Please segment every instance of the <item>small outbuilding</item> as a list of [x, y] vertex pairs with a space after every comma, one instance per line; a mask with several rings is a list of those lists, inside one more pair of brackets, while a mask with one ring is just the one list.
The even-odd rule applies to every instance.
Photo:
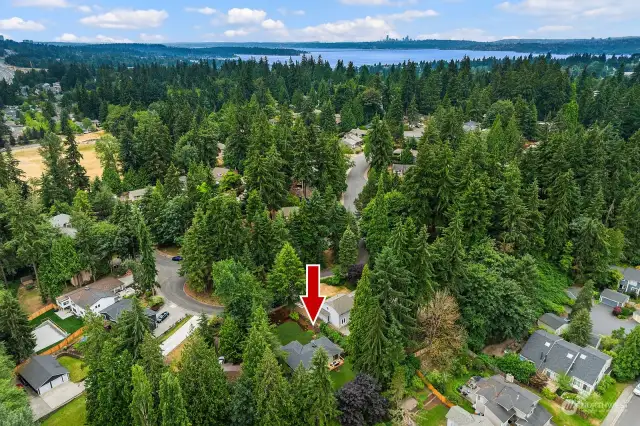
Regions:
[[602, 304], [613, 307], [622, 307], [625, 303], [629, 302], [630, 298], [629, 296], [609, 289], [602, 290], [602, 292], [599, 299]]
[[568, 327], [569, 322], [567, 318], [561, 317], [553, 313], [545, 313], [539, 318], [538, 323], [539, 326], [557, 335], [562, 334]]
[[22, 381], [40, 395], [41, 395], [66, 382], [70, 381], [69, 375], [69, 371], [65, 368], [51, 355], [35, 355], [19, 368], [18, 374]]

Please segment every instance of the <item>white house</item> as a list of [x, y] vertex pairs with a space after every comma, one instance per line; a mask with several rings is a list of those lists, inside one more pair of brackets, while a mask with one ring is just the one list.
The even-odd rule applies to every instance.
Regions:
[[324, 305], [319, 314], [319, 318], [323, 321], [332, 325], [338, 329], [344, 328], [348, 325], [350, 317], [350, 312], [353, 306], [355, 294], [355, 291], [347, 294], [339, 294], [331, 297], [325, 301]]
[[118, 293], [133, 283], [132, 276], [125, 276], [119, 279], [112, 277], [107, 277], [85, 286], [60, 296], [56, 298], [56, 304], [60, 307], [80, 317], [84, 316], [88, 310], [98, 313], [120, 300]]
[[581, 347], [543, 330], [538, 330], [531, 335], [520, 354], [521, 359], [530, 361], [535, 364], [537, 369], [555, 382], [562, 373], [567, 375], [571, 378], [573, 388], [581, 394], [586, 395], [592, 393], [611, 365], [612, 359], [611, 357], [591, 347]]
[[23, 365], [18, 370], [18, 374], [21, 378], [23, 382], [33, 389], [37, 394], [41, 395], [66, 382], [70, 381], [69, 375], [69, 371], [61, 365], [56, 359], [49, 355], [42, 356], [36, 355], [31, 358]]
[[512, 425], [543, 426], [550, 426], [552, 416], [539, 402], [541, 398], [530, 391], [515, 384], [499, 375], [493, 377], [473, 379], [463, 388], [463, 394], [472, 404], [476, 412], [483, 417], [484, 421], [475, 416], [466, 416], [457, 410], [447, 416], [447, 426], [483, 425], [502, 426]]
[[623, 276], [618, 286], [618, 290], [627, 294], [634, 293], [636, 297], [640, 295], [640, 270], [634, 268], [628, 267], [624, 268], [616, 266], [612, 266], [610, 269], [619, 271]]
[[493, 426], [487, 417], [475, 414], [471, 414], [462, 408], [458, 406], [453, 406], [448, 412], [446, 416], [447, 422], [447, 426]]

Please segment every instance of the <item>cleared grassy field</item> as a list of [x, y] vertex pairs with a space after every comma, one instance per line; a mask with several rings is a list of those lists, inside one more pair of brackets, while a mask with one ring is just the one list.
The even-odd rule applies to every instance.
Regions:
[[[79, 135], [75, 138], [79, 146], [79, 150], [83, 156], [81, 163], [87, 170], [87, 175], [91, 178], [102, 175], [102, 169], [95, 152], [95, 140], [101, 137], [105, 131], [100, 131], [87, 134]], [[39, 155], [37, 146], [23, 148], [15, 147], [13, 151], [14, 156], [19, 162], [19, 166], [25, 173], [25, 178], [39, 178], [43, 170], [43, 164], [41, 156]]]

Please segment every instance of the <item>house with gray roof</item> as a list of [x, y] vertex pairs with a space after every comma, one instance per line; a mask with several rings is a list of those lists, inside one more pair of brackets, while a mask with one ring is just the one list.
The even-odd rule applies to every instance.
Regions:
[[309, 369], [311, 366], [311, 361], [315, 352], [321, 348], [327, 352], [329, 359], [329, 367], [331, 367], [342, 361], [342, 357], [341, 356], [344, 351], [342, 348], [332, 342], [327, 337], [323, 336], [304, 345], [297, 341], [293, 341], [281, 347], [281, 350], [287, 353], [286, 363], [294, 370], [302, 363], [305, 368]]
[[[106, 320], [111, 322], [116, 323], [122, 314], [127, 311], [131, 311], [133, 306], [133, 299], [126, 298], [118, 301], [113, 304], [108, 306], [99, 312]], [[149, 320], [151, 330], [155, 329], [157, 325], [156, 318], [156, 312], [148, 308], [144, 308], [145, 314]]]
[[590, 394], [606, 374], [611, 365], [612, 358], [596, 349], [589, 347], [581, 347], [565, 340], [561, 337], [542, 330], [538, 330], [531, 335], [520, 354], [520, 358], [535, 363], [536, 369], [551, 379], [556, 381], [561, 374], [567, 374], [572, 380], [572, 387], [581, 394]]
[[37, 394], [41, 395], [62, 384], [62, 383], [70, 381], [69, 375], [69, 371], [61, 365], [55, 358], [50, 355], [35, 355], [20, 367], [17, 372], [22, 382], [33, 389]]
[[347, 294], [339, 294], [326, 299], [322, 309], [319, 314], [320, 320], [330, 324], [338, 329], [344, 328], [348, 325], [350, 317], [350, 312], [353, 307], [355, 294], [355, 291]]
[[58, 215], [51, 217], [49, 221], [53, 228], [57, 229], [61, 234], [69, 236], [74, 239], [77, 233], [77, 230], [71, 226], [71, 219], [70, 215], [66, 214], [58, 214]]
[[568, 318], [561, 317], [553, 313], [544, 313], [538, 320], [538, 326], [543, 328], [557, 335], [561, 334], [568, 328], [569, 322]]
[[143, 188], [139, 189], [130, 191], [123, 196], [122, 200], [125, 201], [133, 201], [131, 202], [139, 201], [143, 198], [149, 189], [150, 188]]
[[608, 289], [604, 289], [601, 294], [599, 299], [602, 304], [612, 307], [621, 307], [630, 301], [630, 296]]
[[96, 282], [62, 295], [56, 298], [56, 304], [60, 307], [70, 312], [79, 317], [83, 317], [88, 310], [98, 313], [107, 307], [113, 305], [119, 298], [114, 291], [102, 288]]
[[628, 267], [624, 268], [616, 266], [611, 266], [610, 269], [619, 271], [623, 276], [618, 286], [618, 291], [629, 294], [635, 294], [637, 298], [640, 294], [640, 270], [634, 268]]
[[482, 423], [477, 419], [466, 416], [462, 417], [460, 412], [447, 417], [455, 422], [447, 425], [481, 425], [504, 426], [508, 424], [522, 426], [546, 426], [551, 424], [552, 415], [543, 407], [539, 403], [540, 397], [530, 391], [511, 382], [499, 375], [492, 376], [494, 377], [473, 379], [465, 388], [468, 393], [464, 396], [471, 401], [475, 411], [483, 416], [489, 423]]
[[391, 168], [393, 173], [401, 177], [405, 175], [409, 169], [416, 166], [413, 164], [393, 164]]
[[471, 414], [462, 408], [458, 406], [452, 406], [446, 415], [447, 422], [447, 426], [493, 426], [493, 424], [489, 421], [487, 417], [475, 414]]

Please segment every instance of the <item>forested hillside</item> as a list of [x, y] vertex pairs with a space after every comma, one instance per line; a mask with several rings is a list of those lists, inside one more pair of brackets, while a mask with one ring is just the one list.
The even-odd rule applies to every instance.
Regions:
[[[62, 82], [62, 123], [68, 123], [70, 115], [98, 119], [110, 134], [96, 143], [104, 171], [102, 178], [89, 182], [83, 171], [72, 130], [66, 129], [64, 142], [48, 128], [40, 144], [46, 167], [39, 182], [24, 182], [10, 151], [0, 155], [0, 279], [11, 280], [18, 271], [33, 270], [44, 300], [57, 297], [70, 276], [85, 268], [97, 276], [109, 274], [112, 258], [128, 259], [141, 298], [156, 289], [154, 244], [180, 246], [181, 272], [191, 290], [215, 296], [226, 307], [222, 327], [202, 328], [219, 336], [224, 352], [243, 362], [243, 378], [229, 389], [215, 360], [215, 339], [206, 334], [189, 343], [176, 378], [162, 369], [153, 344], [142, 339], [146, 331], [124, 326], [111, 335], [92, 322], [87, 351], [92, 368], [87, 389], [88, 424], [131, 424], [140, 401], [187, 424], [252, 424], [295, 425], [304, 417], [328, 425], [337, 418], [344, 424], [372, 424], [389, 418], [388, 407], [399, 404], [387, 390], [394, 389], [416, 370], [412, 351], [435, 344], [430, 321], [440, 308], [433, 300], [444, 301], [456, 318], [440, 341], [448, 356], [430, 360], [445, 371], [464, 347], [477, 351], [492, 343], [524, 338], [541, 313], [559, 311], [568, 300], [564, 290], [571, 283], [608, 287], [615, 283], [609, 264], [640, 264], [640, 66], [626, 76], [624, 63], [607, 78], [589, 71], [588, 65], [604, 58], [586, 57], [583, 71], [573, 76], [561, 62], [542, 57], [495, 60], [490, 67], [471, 67], [471, 61], [393, 66], [381, 71], [339, 63], [335, 68], [313, 59], [270, 65], [265, 61], [228, 61], [218, 67], [208, 63], [93, 67], [63, 62], [30, 78], [53, 78]], [[288, 380], [275, 360], [281, 355], [265, 316], [269, 308], [298, 301], [304, 290], [304, 264], [326, 264], [333, 258], [335, 280], [357, 285], [348, 338], [335, 339], [345, 345], [358, 378], [334, 394], [325, 371], [327, 359], [316, 359], [311, 374], [300, 368]], [[339, 142], [339, 134], [360, 126], [368, 130], [363, 149], [370, 168], [354, 215], [340, 203], [353, 153]], [[70, 213], [77, 234], [72, 243], [52, 234], [47, 218], [57, 213]], [[403, 163], [415, 163], [402, 177], [391, 172], [395, 148], [402, 148]], [[146, 187], [150, 188], [138, 203], [115, 199], [112, 195]], [[15, 84], [0, 86], [0, 95], [6, 104], [22, 101]], [[419, 123], [425, 134], [418, 140], [403, 137], [408, 125]], [[355, 265], [361, 237], [370, 256], [367, 266]], [[369, 391], [370, 411], [356, 407], [355, 397]], [[183, 393], [173, 413], [165, 392]], [[210, 168], [223, 165], [231, 171], [217, 180]], [[278, 213], [283, 207], [298, 207], [288, 217]], [[306, 382], [319, 384], [316, 398]], [[471, 120], [479, 126], [474, 130], [462, 126]]]

